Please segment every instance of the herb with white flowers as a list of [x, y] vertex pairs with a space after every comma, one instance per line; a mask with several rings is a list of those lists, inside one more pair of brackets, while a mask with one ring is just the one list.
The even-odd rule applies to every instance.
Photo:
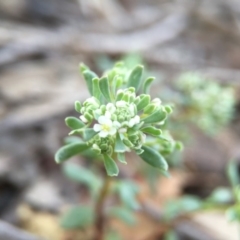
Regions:
[[123, 63], [119, 63], [101, 77], [99, 77], [86, 66], [83, 64], [80, 65], [80, 70], [86, 82], [89, 92], [91, 96], [83, 102], [75, 101], [75, 110], [80, 114], [79, 118], [75, 117], [67, 117], [65, 120], [66, 124], [71, 130], [70, 135], [75, 134], [81, 135], [83, 141], [75, 141], [68, 144], [59, 149], [55, 156], [56, 163], [61, 163], [75, 155], [83, 153], [89, 150], [99, 159], [103, 161], [107, 174], [96, 202], [95, 211], [96, 216], [95, 219], [96, 239], [103, 240], [103, 228], [104, 216], [103, 207], [104, 201], [109, 192], [110, 177], [119, 175], [119, 171], [117, 161], [126, 164], [125, 153], [133, 150], [143, 161], [160, 170], [163, 174], [167, 174], [168, 165], [164, 158], [160, 152], [167, 146], [163, 144], [160, 151], [149, 143], [155, 140], [160, 140], [159, 143], [166, 141], [162, 136], [162, 132], [161, 128], [167, 119], [167, 117], [172, 111], [171, 107], [162, 105], [161, 100], [157, 98], [152, 99], [149, 93], [150, 86], [154, 79], [153, 77], [146, 78], [143, 82], [143, 66], [139, 65], [131, 70], [123, 70]]
[[[69, 144], [59, 149], [55, 157], [56, 162], [60, 163], [75, 155], [84, 151], [89, 148], [102, 158], [108, 175], [111, 176], [117, 176], [119, 172], [116, 160], [126, 164], [125, 155], [126, 152], [135, 151], [144, 161], [166, 173], [168, 166], [164, 158], [155, 150], [146, 144], [148, 135], [155, 138], [161, 138], [161, 127], [167, 119], [167, 115], [172, 111], [168, 106], [163, 106], [159, 98], [152, 99], [148, 92], [149, 86], [154, 78], [148, 78], [142, 83], [142, 77], [143, 67], [139, 65], [134, 68], [128, 76], [121, 74], [110, 72], [100, 78], [83, 64], [81, 64], [81, 71], [86, 81], [89, 91], [92, 96], [82, 103], [75, 101], [75, 110], [80, 113], [80, 118], [70, 117], [66, 118], [66, 125], [72, 129], [71, 134], [79, 134], [83, 136], [84, 142]], [[143, 93], [138, 94], [140, 88]]]

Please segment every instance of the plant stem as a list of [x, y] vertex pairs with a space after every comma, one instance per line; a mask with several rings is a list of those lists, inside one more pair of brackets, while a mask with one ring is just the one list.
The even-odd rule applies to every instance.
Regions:
[[95, 223], [95, 233], [94, 240], [104, 240], [104, 224], [105, 220], [104, 213], [104, 204], [109, 191], [111, 177], [107, 176], [106, 176], [101, 190], [96, 204], [95, 212], [96, 216]]

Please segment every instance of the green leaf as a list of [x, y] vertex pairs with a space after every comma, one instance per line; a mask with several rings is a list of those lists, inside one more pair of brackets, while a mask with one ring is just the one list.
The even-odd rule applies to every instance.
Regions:
[[145, 94], [149, 94], [149, 91], [152, 83], [155, 79], [155, 77], [149, 77], [144, 81], [143, 86], [143, 93]]
[[107, 77], [102, 77], [99, 82], [99, 86], [101, 91], [103, 95], [107, 101], [111, 102], [111, 96], [109, 84], [109, 81]]
[[79, 66], [80, 72], [82, 73], [87, 70], [89, 70], [89, 67], [83, 63], [80, 63]]
[[177, 235], [174, 231], [171, 230], [169, 231], [164, 235], [164, 239], [162, 240], [179, 240], [178, 236]]
[[160, 109], [161, 110], [158, 110], [153, 113], [149, 116], [145, 117], [146, 118], [141, 119], [142, 122], [143, 120], [145, 124], [154, 123], [160, 122], [166, 119], [167, 115], [166, 112]]
[[83, 132], [83, 128], [79, 129], [73, 130], [68, 134], [70, 135], [77, 134], [81, 134]]
[[94, 78], [92, 81], [93, 87], [93, 96], [99, 100], [100, 100], [101, 92], [99, 86], [99, 79], [98, 78]]
[[85, 126], [85, 124], [79, 119], [75, 117], [67, 117], [65, 120], [66, 125], [73, 130], [79, 129]]
[[212, 193], [208, 199], [210, 201], [216, 203], [224, 204], [229, 203], [233, 200], [233, 196], [232, 191], [228, 188], [220, 187], [216, 189], [212, 192]]
[[89, 70], [84, 70], [86, 71], [82, 71], [84, 72], [82, 73], [87, 85], [87, 87], [91, 95], [93, 95], [93, 81], [91, 81], [95, 78], [99, 78], [98, 77], [94, 72]]
[[127, 164], [125, 157], [125, 153], [121, 152], [118, 152], [117, 155], [117, 159], [122, 163]]
[[231, 208], [227, 209], [226, 214], [227, 219], [230, 221], [238, 221], [239, 223], [240, 219], [240, 206], [238, 205], [234, 205], [236, 206], [230, 207]]
[[240, 182], [238, 171], [238, 167], [236, 161], [232, 160], [231, 160], [228, 165], [227, 170], [227, 175], [230, 182], [233, 187], [238, 185]]
[[177, 142], [176, 140], [175, 145], [176, 150], [182, 151], [184, 147], [182, 142], [178, 141]]
[[169, 114], [171, 114], [173, 110], [171, 106], [167, 105], [168, 106], [164, 106], [165, 111]]
[[140, 130], [143, 132], [154, 136], [158, 136], [162, 134], [162, 131], [161, 130], [156, 128], [152, 126], [147, 126], [149, 127], [145, 127]]
[[85, 130], [84, 128], [83, 134], [84, 140], [87, 141], [88, 141], [92, 138], [98, 133], [96, 132], [91, 128], [86, 128]]
[[81, 103], [79, 101], [75, 101], [75, 109], [79, 114], [81, 110]]
[[124, 239], [120, 236], [119, 232], [118, 232], [115, 230], [108, 230], [106, 234], [105, 233], [105, 237], [104, 240], [122, 240]]
[[116, 75], [113, 80], [113, 85], [112, 89], [114, 93], [121, 87], [123, 80], [121, 76], [118, 76]]
[[87, 206], [78, 206], [71, 208], [62, 218], [60, 222], [61, 227], [66, 228], [64, 229], [69, 229], [84, 228], [89, 226], [93, 224], [94, 219], [94, 215], [93, 210], [91, 207]]
[[148, 103], [149, 105], [151, 99], [150, 96], [151, 95], [146, 95], [142, 94], [140, 100], [137, 105], [137, 111], [141, 111], [143, 109], [147, 106], [148, 106]]
[[118, 218], [124, 222], [130, 225], [132, 225], [136, 224], [136, 219], [133, 213], [134, 212], [124, 207], [114, 207], [110, 209], [109, 214], [110, 215]]
[[143, 153], [139, 155], [145, 162], [152, 166], [157, 168], [161, 170], [167, 171], [168, 169], [168, 165], [165, 159], [155, 150], [147, 146], [142, 146], [142, 148], [144, 151]]
[[92, 192], [92, 193], [96, 195], [102, 183], [100, 179], [94, 174], [89, 170], [78, 165], [71, 163], [67, 163], [63, 164], [63, 171], [66, 176], [70, 179], [76, 182], [84, 184], [89, 187], [89, 188]]
[[118, 166], [117, 165], [113, 159], [109, 156], [106, 154], [103, 155], [104, 159], [104, 162], [105, 168], [107, 172], [108, 176], [117, 176], [119, 172]]
[[120, 137], [119, 133], [117, 133], [115, 143], [114, 152], [120, 153], [124, 153], [126, 150], [127, 149]]
[[138, 92], [139, 87], [140, 89], [142, 75], [143, 71], [143, 66], [139, 65], [135, 67], [130, 74], [130, 75], [128, 79], [128, 85], [126, 86], [130, 87], [134, 87]]
[[124, 137], [123, 142], [127, 147], [132, 148], [134, 146], [131, 141], [126, 138], [125, 139]]
[[65, 161], [73, 156], [78, 154], [89, 148], [89, 146], [85, 143], [73, 143], [62, 147], [56, 152], [55, 156], [55, 160], [57, 163], [61, 163]]
[[192, 196], [187, 196], [187, 195], [177, 200], [173, 200], [168, 202], [167, 203], [164, 207], [164, 216], [166, 220], [170, 221], [178, 217], [179, 216], [201, 209], [202, 205], [202, 203], [200, 199], [196, 197]]
[[74, 136], [69, 136], [64, 138], [64, 143], [65, 145], [75, 143], [82, 143], [83, 141], [80, 137]]
[[118, 184], [117, 188], [120, 198], [123, 204], [127, 207], [131, 209], [136, 210], [140, 208], [140, 205], [136, 198], [136, 194], [138, 193], [138, 189], [137, 185], [130, 181], [122, 181]]

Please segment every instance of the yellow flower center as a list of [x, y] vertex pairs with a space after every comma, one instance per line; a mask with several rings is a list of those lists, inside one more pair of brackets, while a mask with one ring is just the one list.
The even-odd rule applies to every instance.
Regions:
[[105, 124], [102, 125], [102, 130], [108, 132], [110, 130], [110, 126], [109, 126]]

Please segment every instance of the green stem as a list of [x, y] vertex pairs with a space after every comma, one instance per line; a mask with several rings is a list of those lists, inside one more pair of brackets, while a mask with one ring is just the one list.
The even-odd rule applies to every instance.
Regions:
[[95, 223], [95, 233], [94, 240], [104, 240], [104, 224], [105, 220], [104, 211], [104, 204], [106, 199], [109, 192], [110, 187], [110, 183], [111, 177], [107, 176], [106, 175], [104, 183], [100, 192], [98, 199], [96, 203], [95, 212], [96, 216]]

